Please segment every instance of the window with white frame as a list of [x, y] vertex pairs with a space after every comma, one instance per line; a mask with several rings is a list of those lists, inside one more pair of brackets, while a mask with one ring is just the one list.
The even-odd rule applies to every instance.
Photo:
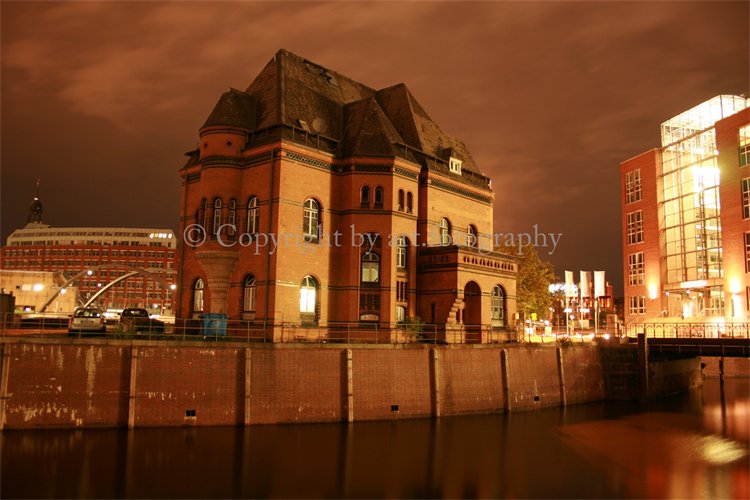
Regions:
[[628, 285], [642, 285], [644, 281], [644, 252], [637, 252], [632, 254], [628, 255]]
[[236, 211], [237, 207], [236, 200], [231, 199], [229, 203], [228, 222], [229, 227], [228, 228], [228, 234], [233, 236], [236, 232]]
[[745, 178], [741, 180], [742, 200], [742, 214], [744, 220], [750, 218], [750, 178]]
[[214, 201], [213, 222], [213, 234], [217, 234], [221, 225], [222, 202], [220, 198], [216, 198]]
[[406, 308], [403, 306], [398, 305], [400, 306], [396, 306], [396, 322], [398, 323], [402, 323], [405, 321], [406, 317]]
[[744, 234], [745, 238], [745, 255], [746, 273], [750, 273], [750, 233], [746, 233]]
[[251, 235], [258, 233], [259, 229], [259, 222], [260, 220], [259, 215], [258, 198], [254, 196], [248, 200], [247, 211], [247, 219], [246, 232]]
[[750, 165], [750, 124], [740, 128], [739, 131], [739, 167]]
[[379, 256], [373, 252], [369, 252], [362, 255], [361, 270], [361, 281], [364, 283], [375, 283], [379, 282], [379, 266], [380, 268]]
[[195, 280], [193, 288], [193, 295], [192, 308], [193, 312], [202, 312], [204, 307], [204, 283], [202, 279], [199, 278]]
[[397, 240], [397, 268], [402, 269], [407, 269], [407, 250], [408, 252], [407, 244], [407, 240], [405, 236], [399, 236]]
[[304, 241], [317, 243], [319, 240], [320, 205], [313, 199], [307, 199], [304, 204], [303, 227], [303, 237]]
[[628, 244], [643, 243], [643, 219], [642, 210], [638, 210], [627, 214], [627, 238]]
[[454, 173], [455, 174], [461, 174], [462, 165], [462, 161], [456, 158], [452, 157], [450, 157], [449, 162], [449, 166], [450, 172]]
[[441, 246], [447, 246], [451, 244], [451, 224], [447, 218], [441, 218], [439, 224], [439, 240]]
[[248, 275], [245, 279], [243, 283], [243, 312], [251, 312], [255, 311], [256, 293], [256, 278], [252, 275]]
[[300, 291], [300, 312], [304, 314], [317, 314], [318, 283], [313, 277], [308, 275], [302, 280]]
[[644, 296], [629, 296], [629, 311], [630, 315], [644, 315], [645, 311], [646, 297]]
[[625, 185], [626, 195], [626, 203], [632, 203], [641, 200], [641, 182], [640, 169], [637, 169], [630, 172], [626, 173]]

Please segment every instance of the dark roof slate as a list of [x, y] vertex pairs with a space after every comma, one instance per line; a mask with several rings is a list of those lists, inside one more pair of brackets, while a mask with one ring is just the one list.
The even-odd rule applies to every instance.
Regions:
[[256, 98], [251, 95], [241, 91], [231, 88], [222, 95], [211, 113], [202, 128], [217, 126], [231, 126], [251, 130], [255, 128], [256, 112]]

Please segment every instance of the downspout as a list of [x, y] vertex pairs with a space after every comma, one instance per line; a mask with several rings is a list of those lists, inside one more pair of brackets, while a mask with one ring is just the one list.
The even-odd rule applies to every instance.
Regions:
[[[265, 337], [268, 322], [269, 306], [270, 290], [271, 276], [270, 272], [271, 262], [271, 252], [267, 248], [266, 257], [266, 282], [265, 293], [264, 316], [263, 326], [264, 336]], [[269, 188], [268, 223], [268, 230], [270, 234], [272, 228], [273, 214], [272, 208], [273, 204], [275, 169], [275, 152], [271, 151], [271, 157], [270, 166], [271, 170]]]

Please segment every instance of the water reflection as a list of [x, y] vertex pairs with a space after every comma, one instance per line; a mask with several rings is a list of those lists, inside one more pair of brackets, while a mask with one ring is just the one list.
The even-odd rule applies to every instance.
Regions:
[[48, 498], [72, 497], [199, 498], [273, 497], [293, 498], [378, 497], [400, 498], [543, 497], [748, 497], [748, 431], [750, 427], [748, 381], [727, 381], [723, 394], [717, 381], [708, 381], [704, 390], [651, 405], [646, 411], [629, 403], [608, 403], [503, 415], [466, 416], [440, 419], [343, 424], [167, 429], [7, 432], [3, 433], [0, 496]]

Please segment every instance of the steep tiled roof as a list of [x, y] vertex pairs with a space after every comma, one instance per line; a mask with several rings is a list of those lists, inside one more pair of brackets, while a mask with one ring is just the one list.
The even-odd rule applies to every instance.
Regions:
[[232, 90], [224, 94], [204, 126], [221, 125], [239, 126], [250, 131], [281, 125], [294, 127], [332, 139], [339, 144], [335, 154], [343, 157], [355, 155], [372, 156], [401, 156], [420, 163], [423, 167], [447, 173], [448, 169], [444, 162], [451, 156], [462, 160], [463, 181], [487, 189], [487, 180], [476, 165], [467, 148], [462, 142], [444, 133], [413, 96], [403, 83], [377, 91], [338, 73], [282, 49], [272, 59], [244, 92]]

